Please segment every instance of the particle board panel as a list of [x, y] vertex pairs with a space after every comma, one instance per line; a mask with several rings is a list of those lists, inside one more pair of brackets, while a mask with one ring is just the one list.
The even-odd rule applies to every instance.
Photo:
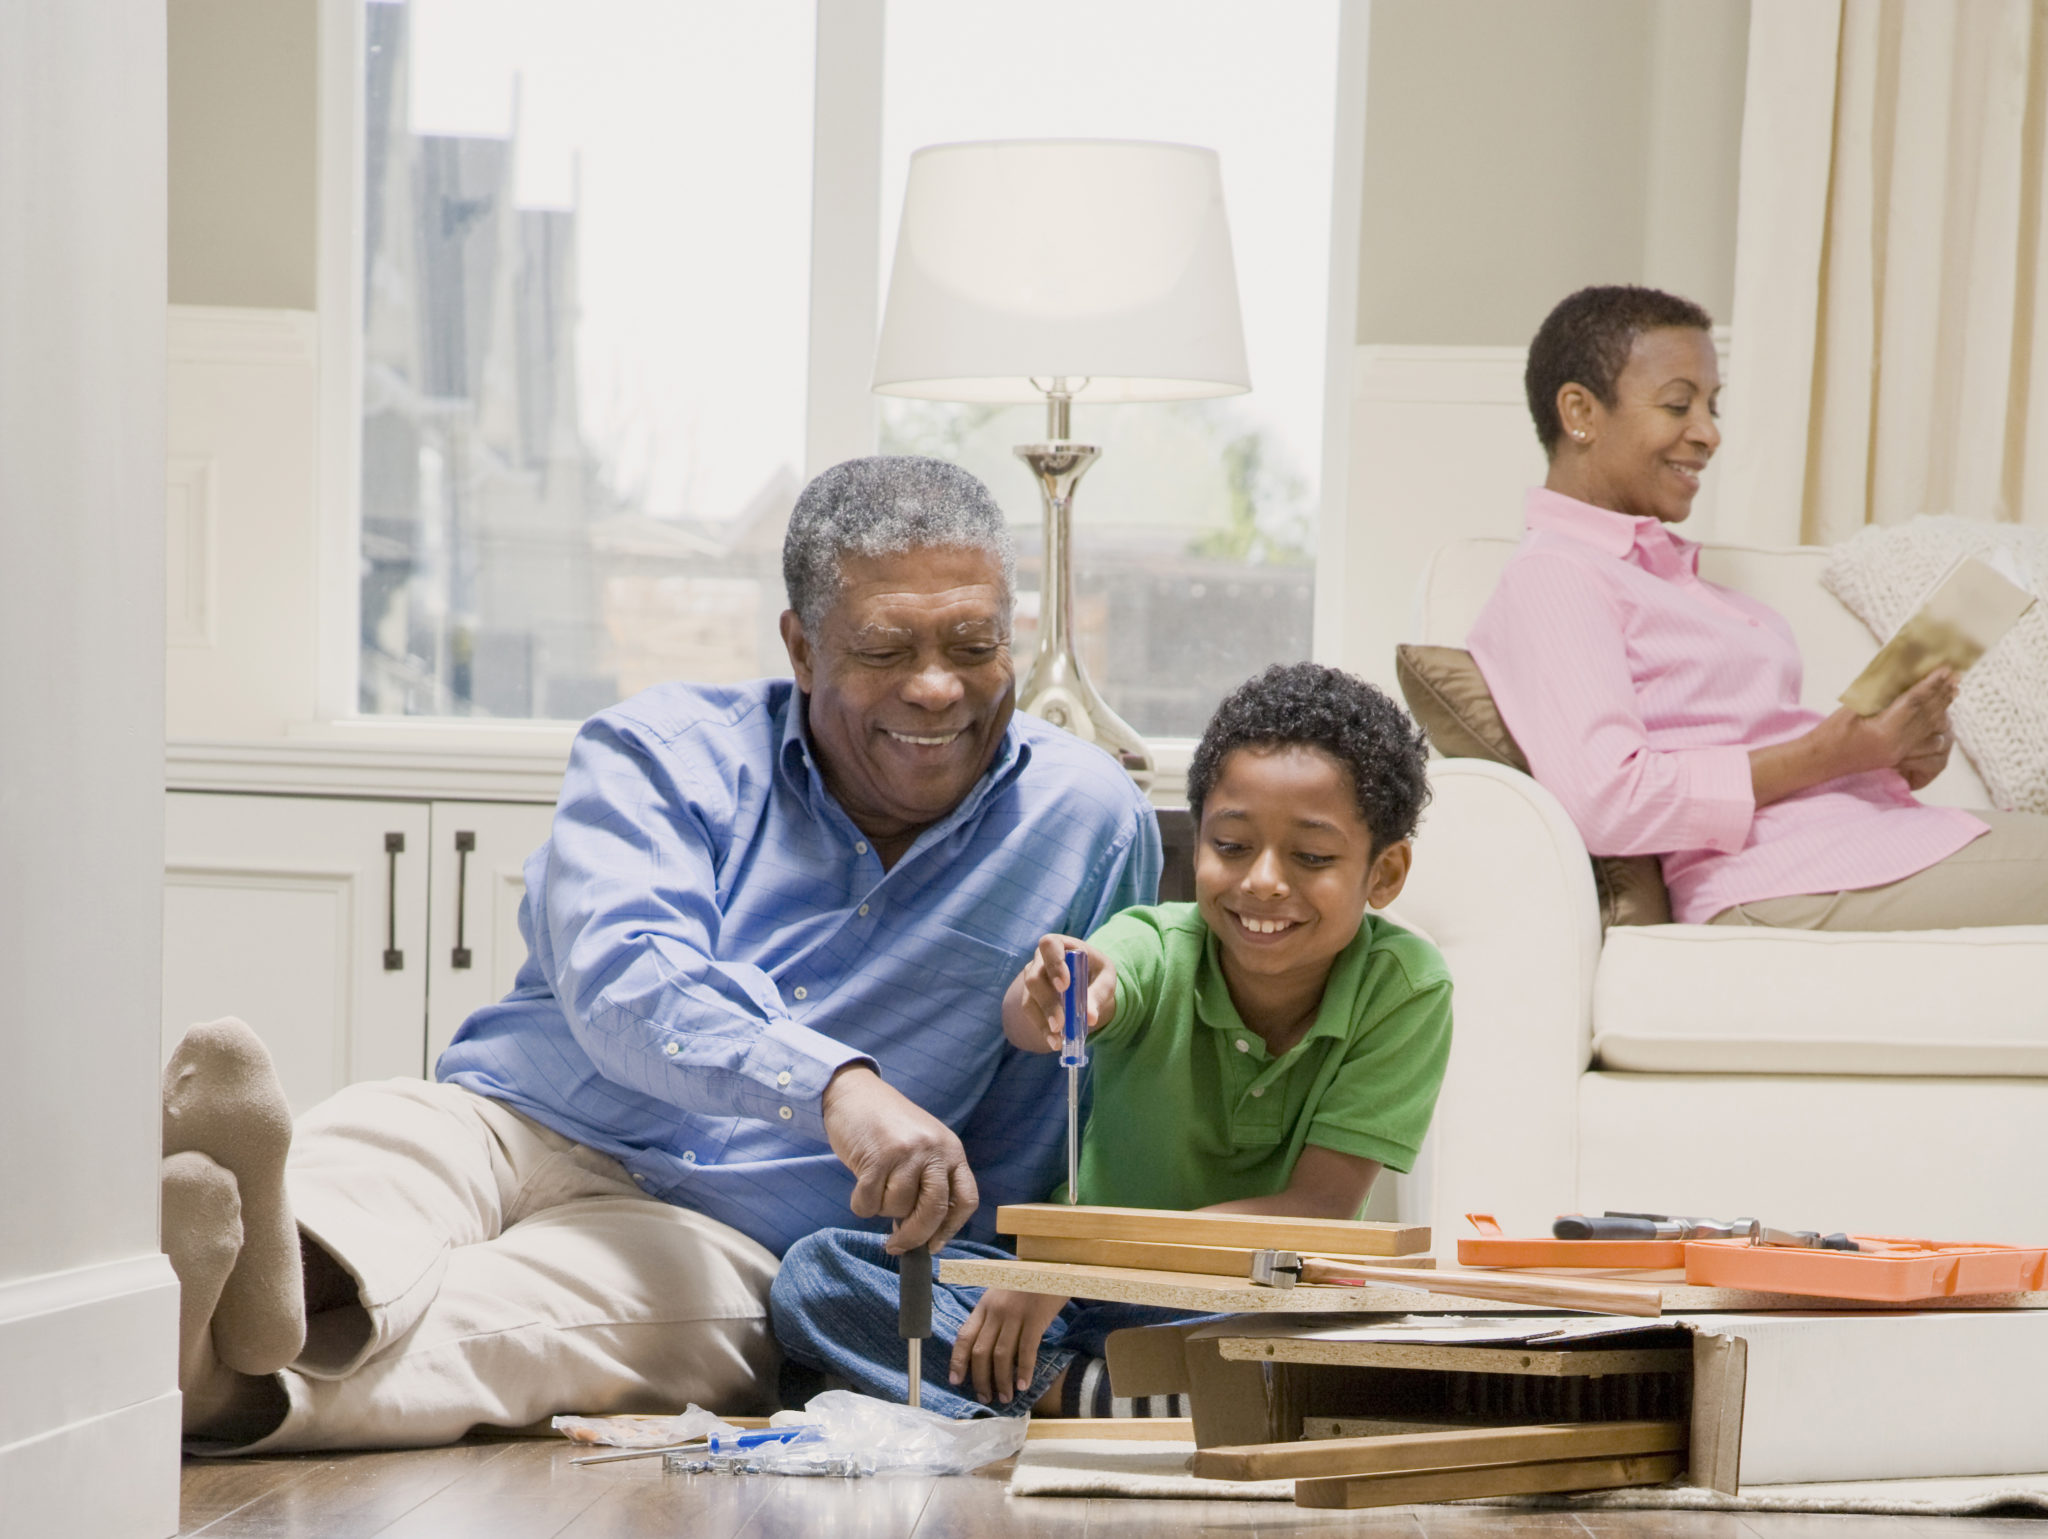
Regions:
[[[1264, 1288], [1225, 1277], [1079, 1264], [946, 1258], [940, 1261], [940, 1277], [947, 1282], [1212, 1312], [1275, 1313], [1556, 1313], [1555, 1309], [1438, 1294], [1425, 1289], [1420, 1272], [1415, 1288], [1304, 1285], [1291, 1289]], [[1666, 1286], [1661, 1289], [1665, 1314], [1795, 1311], [1897, 1313], [1901, 1306], [1862, 1300], [1843, 1300], [1723, 1289]], [[1914, 1311], [2048, 1309], [2048, 1291], [1917, 1301], [1906, 1307]]]
[[1501, 1427], [1197, 1449], [1190, 1472], [1197, 1477], [1231, 1480], [1263, 1480], [1422, 1473], [1503, 1465], [1681, 1452], [1686, 1446], [1686, 1424], [1676, 1420], [1632, 1421]]
[[1001, 1234], [1282, 1249], [1304, 1252], [1378, 1258], [1420, 1254], [1429, 1251], [1431, 1234], [1427, 1226], [1245, 1214], [1208, 1213], [1044, 1203], [1007, 1205], [998, 1208], [996, 1227]]
[[1192, 1418], [1150, 1417], [1081, 1418], [1034, 1417], [1027, 1424], [1027, 1441], [1060, 1440], [1191, 1441], [1193, 1437]]

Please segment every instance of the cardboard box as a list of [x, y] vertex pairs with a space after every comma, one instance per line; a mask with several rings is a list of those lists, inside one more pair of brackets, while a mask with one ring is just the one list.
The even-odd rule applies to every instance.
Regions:
[[2040, 1409], [2048, 1374], [2048, 1312], [1988, 1310], [1911, 1313], [1684, 1314], [1652, 1322], [1581, 1316], [1520, 1316], [1405, 1326], [1396, 1341], [1369, 1341], [1398, 1317], [1241, 1317], [1119, 1332], [1109, 1340], [1110, 1372], [1118, 1395], [1188, 1392], [1196, 1443], [1205, 1447], [1294, 1440], [1313, 1424], [1356, 1433], [1363, 1423], [1415, 1424], [1415, 1397], [1396, 1405], [1386, 1397], [1405, 1372], [1413, 1385], [1465, 1386], [1464, 1416], [1489, 1404], [1525, 1407], [1519, 1420], [1565, 1420], [1558, 1385], [1535, 1386], [1535, 1379], [1581, 1379], [1573, 1389], [1602, 1414], [1683, 1415], [1688, 1419], [1687, 1482], [1733, 1493], [1741, 1484], [2035, 1473], [2048, 1469], [2048, 1417]]

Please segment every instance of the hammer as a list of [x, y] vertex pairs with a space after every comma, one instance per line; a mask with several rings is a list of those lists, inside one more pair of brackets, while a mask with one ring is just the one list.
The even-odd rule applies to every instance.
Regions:
[[1254, 1285], [1282, 1289], [1302, 1285], [1362, 1286], [1376, 1283], [1417, 1291], [1598, 1313], [1653, 1317], [1661, 1315], [1662, 1291], [1656, 1286], [1619, 1281], [1571, 1279], [1508, 1273], [1446, 1271], [1380, 1267], [1271, 1249], [1254, 1251], [1248, 1276]]

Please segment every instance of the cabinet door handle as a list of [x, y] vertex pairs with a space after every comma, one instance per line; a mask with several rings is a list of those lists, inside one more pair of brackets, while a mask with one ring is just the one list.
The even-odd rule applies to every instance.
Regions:
[[383, 954], [383, 968], [387, 971], [403, 970], [404, 953], [396, 946], [397, 856], [405, 850], [405, 838], [403, 832], [387, 832], [384, 837], [384, 848], [387, 855], [388, 884], [387, 891], [387, 945]]
[[454, 836], [454, 846], [458, 854], [457, 905], [455, 942], [451, 952], [450, 964], [453, 969], [466, 970], [472, 966], [472, 952], [466, 945], [466, 871], [468, 854], [475, 849], [475, 831], [457, 831]]

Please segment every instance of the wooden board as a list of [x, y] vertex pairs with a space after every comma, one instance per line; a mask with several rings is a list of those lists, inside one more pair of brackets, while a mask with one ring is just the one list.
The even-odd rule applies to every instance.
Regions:
[[1550, 1424], [1545, 1418], [1532, 1416], [1519, 1419], [1490, 1416], [1464, 1415], [1452, 1417], [1377, 1417], [1352, 1415], [1339, 1417], [1323, 1416], [1303, 1416], [1301, 1437], [1305, 1440], [1375, 1437], [1433, 1432], [1493, 1429], [1516, 1425]]
[[1448, 1470], [1428, 1473], [1354, 1477], [1341, 1476], [1298, 1480], [1295, 1487], [1295, 1503], [1301, 1507], [1351, 1509], [1464, 1500], [1487, 1497], [1607, 1489], [1661, 1484], [1676, 1477], [1684, 1466], [1684, 1457], [1673, 1452], [1602, 1459], [1571, 1460]]
[[1192, 1419], [1163, 1417], [1069, 1418], [1033, 1416], [1027, 1423], [1027, 1440], [1105, 1439], [1109, 1440], [1191, 1442], [1194, 1436]]
[[1415, 1434], [1277, 1443], [1198, 1449], [1190, 1471], [1197, 1477], [1230, 1480], [1260, 1480], [1420, 1473], [1487, 1466], [1681, 1452], [1686, 1446], [1686, 1424], [1677, 1420], [1555, 1424], [1428, 1432]]
[[[1019, 1260], [1069, 1263], [1222, 1276], [1248, 1281], [1256, 1248], [1176, 1244], [1114, 1239], [1025, 1235], [1017, 1237]], [[1436, 1259], [1426, 1254], [1401, 1257], [1330, 1257], [1410, 1270], [1434, 1269]]]
[[996, 1230], [1005, 1235], [1138, 1241], [1173, 1244], [1283, 1249], [1300, 1252], [1380, 1258], [1421, 1254], [1430, 1250], [1430, 1228], [1386, 1223], [1219, 1213], [1194, 1213], [1151, 1209], [1079, 1206], [1045, 1203], [999, 1206]]
[[[1282, 1314], [1335, 1313], [1555, 1313], [1525, 1305], [1455, 1297], [1428, 1292], [1421, 1272], [1414, 1288], [1301, 1286], [1293, 1289], [1270, 1289], [1215, 1276], [1045, 1262], [943, 1259], [939, 1275], [946, 1282], [1203, 1311]], [[1897, 1312], [1897, 1306], [1869, 1302], [1671, 1285], [1661, 1288], [1665, 1314], [1802, 1310]], [[1911, 1306], [1915, 1312], [1960, 1309], [2048, 1309], [2048, 1291], [1921, 1301]]]
[[1691, 1347], [1648, 1349], [1555, 1349], [1306, 1339], [1221, 1337], [1218, 1344], [1223, 1357], [1230, 1359], [1560, 1377], [1594, 1377], [1613, 1374], [1688, 1373], [1692, 1365]]

